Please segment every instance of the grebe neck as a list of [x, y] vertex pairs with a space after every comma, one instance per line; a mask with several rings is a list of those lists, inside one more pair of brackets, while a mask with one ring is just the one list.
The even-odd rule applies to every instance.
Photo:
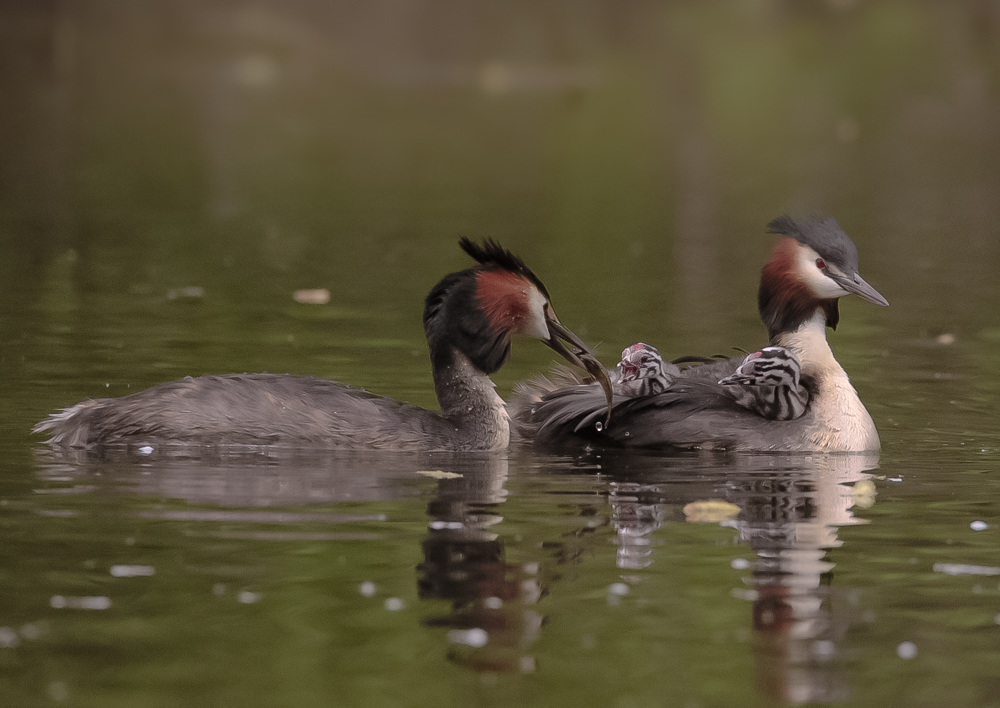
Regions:
[[495, 385], [489, 377], [472, 364], [466, 356], [453, 347], [450, 357], [444, 359], [448, 362], [436, 366], [433, 375], [441, 416], [454, 426], [461, 447], [480, 450], [506, 449], [510, 439], [509, 419], [504, 402], [495, 391]]

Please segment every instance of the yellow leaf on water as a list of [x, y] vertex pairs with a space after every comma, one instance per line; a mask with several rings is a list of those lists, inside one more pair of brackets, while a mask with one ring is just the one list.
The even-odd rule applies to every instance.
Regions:
[[459, 473], [448, 472], [440, 470], [421, 470], [415, 472], [417, 474], [437, 479], [446, 479], [461, 478], [464, 476]]
[[688, 522], [714, 523], [735, 519], [741, 510], [739, 506], [722, 500], [698, 500], [685, 505], [683, 512]]
[[854, 506], [865, 508], [869, 508], [874, 505], [876, 499], [877, 491], [876, 485], [869, 479], [862, 479], [854, 484], [852, 490], [852, 498]]

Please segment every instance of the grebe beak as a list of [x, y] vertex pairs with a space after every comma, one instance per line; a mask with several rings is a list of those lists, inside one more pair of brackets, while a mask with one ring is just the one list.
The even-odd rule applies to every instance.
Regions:
[[558, 353], [571, 363], [585, 370], [599, 382], [606, 395], [608, 411], [605, 423], [605, 428], [610, 422], [613, 399], [612, 384], [605, 369], [579, 337], [563, 325], [550, 309], [546, 317], [546, 323], [550, 338], [543, 340], [545, 344]]
[[868, 301], [880, 306], [889, 306], [889, 302], [874, 288], [869, 284], [858, 274], [849, 275], [837, 274], [831, 272], [827, 274], [844, 289], [849, 292], [860, 296]]

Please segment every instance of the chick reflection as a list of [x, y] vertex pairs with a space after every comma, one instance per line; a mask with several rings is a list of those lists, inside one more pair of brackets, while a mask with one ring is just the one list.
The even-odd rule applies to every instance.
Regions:
[[616, 531], [617, 566], [624, 570], [645, 568], [653, 563], [652, 536], [680, 504], [688, 521], [724, 521], [738, 530], [738, 540], [749, 545], [757, 555], [746, 587], [735, 588], [732, 594], [752, 600], [753, 645], [758, 692], [769, 699], [790, 703], [838, 701], [847, 696], [838, 647], [847, 628], [847, 613], [837, 613], [832, 601], [844, 596], [830, 593], [833, 565], [827, 558], [828, 550], [839, 547], [838, 527], [860, 522], [853, 517], [852, 506], [873, 503], [873, 488], [864, 471], [877, 467], [878, 455], [689, 457], [605, 454], [602, 458], [602, 471], [613, 476], [608, 488], [612, 527]]
[[623, 570], [635, 570], [647, 567], [652, 564], [652, 547], [651, 534], [662, 526], [664, 521], [664, 507], [662, 503], [662, 493], [657, 485], [628, 482], [610, 482], [609, 499], [612, 511], [612, 526], [615, 530], [617, 548], [616, 565]]
[[466, 467], [461, 479], [441, 479], [436, 497], [428, 504], [429, 533], [422, 545], [424, 560], [418, 567], [419, 598], [447, 600], [452, 604], [448, 614], [425, 618], [425, 625], [449, 627], [448, 639], [453, 644], [448, 658], [475, 670], [497, 672], [531, 672], [534, 668], [534, 659], [523, 652], [537, 637], [542, 621], [541, 615], [527, 607], [536, 603], [541, 594], [536, 564], [517, 565], [506, 562], [503, 540], [489, 529], [503, 518], [492, 513], [492, 507], [506, 500], [507, 459], [489, 456], [481, 467]]
[[847, 486], [867, 478], [864, 472], [877, 466], [877, 455], [772, 459], [768, 469], [729, 481], [728, 500], [742, 507], [737, 526], [741, 538], [758, 554], [749, 582], [752, 587], [754, 644], [758, 690], [767, 697], [791, 703], [833, 702], [845, 699], [848, 693], [837, 646], [846, 630], [847, 618], [836, 615], [830, 587], [834, 565], [825, 558], [828, 550], [843, 545], [838, 538], [838, 527], [858, 523], [850, 509], [858, 503], [869, 505], [873, 500], [863, 493], [867, 485]]

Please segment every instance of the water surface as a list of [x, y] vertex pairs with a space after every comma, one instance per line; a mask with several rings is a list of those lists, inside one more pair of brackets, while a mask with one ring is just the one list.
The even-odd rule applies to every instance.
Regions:
[[[1000, 20], [986, 3], [659, 3], [467, 7], [465, 3], [343, 4], [289, 3], [22, 5], [0, 10], [5, 46], [0, 174], [0, 704], [15, 706], [507, 706], [729, 706], [828, 703], [849, 706], [997, 706], [1000, 693], [1000, 287], [998, 95]], [[885, 310], [848, 297], [831, 343], [882, 432], [881, 456], [790, 456], [515, 450], [499, 455], [344, 454], [259, 448], [170, 450], [89, 455], [49, 449], [28, 430], [48, 412], [90, 396], [120, 395], [187, 374], [263, 371], [328, 376], [420, 405], [435, 406], [420, 318], [424, 295], [443, 274], [467, 266], [458, 237], [496, 237], [522, 255], [548, 286], [560, 317], [613, 364], [622, 346], [642, 339], [671, 357], [758, 348], [764, 341], [754, 302], [759, 267], [773, 242], [763, 225], [778, 213], [817, 211], [835, 216], [860, 247], [861, 273], [893, 303]], [[522, 340], [496, 378], [500, 392], [552, 365], [549, 350]], [[297, 304], [293, 291], [329, 288], [329, 305]]]

